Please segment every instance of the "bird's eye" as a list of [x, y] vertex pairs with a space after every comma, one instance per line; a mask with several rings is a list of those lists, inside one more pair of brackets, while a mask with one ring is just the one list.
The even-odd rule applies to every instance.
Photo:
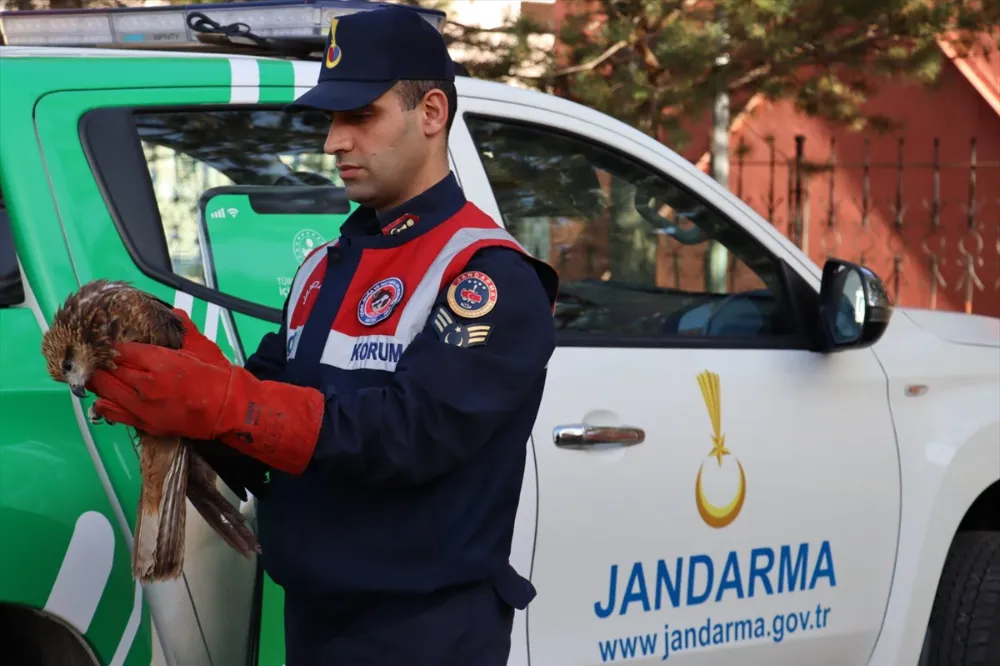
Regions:
[[62, 368], [63, 372], [68, 373], [72, 371], [73, 367], [73, 363], [69, 360], [65, 360], [62, 365]]

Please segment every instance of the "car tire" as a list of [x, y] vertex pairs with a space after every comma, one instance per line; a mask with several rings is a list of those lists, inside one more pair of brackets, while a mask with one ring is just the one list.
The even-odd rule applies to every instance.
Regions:
[[948, 553], [932, 608], [928, 630], [929, 638], [921, 663], [927, 666], [995, 666], [1000, 664], [1000, 532], [970, 531], [957, 533]]

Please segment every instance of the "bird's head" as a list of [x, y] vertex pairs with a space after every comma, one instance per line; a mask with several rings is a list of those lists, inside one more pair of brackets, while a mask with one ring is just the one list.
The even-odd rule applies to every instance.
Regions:
[[113, 348], [111, 337], [107, 335], [107, 323], [102, 311], [95, 309], [88, 313], [70, 308], [65, 308], [57, 312], [52, 324], [42, 339], [42, 352], [46, 360], [47, 371], [54, 380], [68, 384], [73, 394], [81, 398], [87, 395], [85, 387], [97, 369], [113, 369], [116, 353]]

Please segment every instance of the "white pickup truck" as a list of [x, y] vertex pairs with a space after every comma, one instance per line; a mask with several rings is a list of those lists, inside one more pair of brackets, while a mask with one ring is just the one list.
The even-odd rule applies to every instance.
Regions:
[[[511, 562], [539, 589], [537, 599], [516, 620], [510, 666], [587, 666], [610, 663], [733, 666], [997, 666], [1000, 662], [1000, 320], [979, 316], [891, 307], [879, 278], [863, 267], [833, 260], [823, 270], [751, 208], [662, 144], [605, 115], [555, 97], [461, 76], [457, 117], [450, 136], [452, 166], [467, 196], [562, 273], [562, 291], [554, 319], [559, 337], [528, 455]], [[33, 344], [68, 291], [95, 277], [126, 279], [175, 302], [240, 362], [276, 320], [290, 276], [309, 248], [329, 237], [330, 216], [308, 201], [295, 216], [276, 209], [267, 187], [328, 194], [339, 181], [322, 148], [326, 120], [305, 115], [290, 123], [280, 108], [316, 80], [319, 63], [221, 54], [7, 46], [0, 49], [0, 171], [12, 268], [3, 294], [0, 393], [10, 404], [0, 442], [4, 465], [28, 465], [81, 451], [80, 461], [58, 468], [94, 476], [85, 502], [70, 495], [87, 480], [64, 476], [60, 519], [25, 467], [0, 490], [0, 612], [40, 654], [57, 626], [82, 646], [74, 664], [280, 665], [280, 596], [252, 567], [202, 533], [192, 541], [184, 580], [140, 590], [127, 576], [136, 461], [119, 429], [86, 424], [79, 399], [44, 379]], [[732, 262], [720, 289], [707, 289], [704, 255], [710, 241], [727, 250]], [[51, 423], [14, 421], [45, 394]], [[65, 408], [68, 430], [46, 446]], [[261, 291], [250, 287], [273, 268]]]

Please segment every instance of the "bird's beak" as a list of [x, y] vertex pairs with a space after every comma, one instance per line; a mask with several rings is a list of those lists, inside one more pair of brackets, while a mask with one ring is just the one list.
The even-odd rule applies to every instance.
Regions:
[[79, 398], [83, 398], [87, 397], [87, 393], [84, 386], [79, 384], [71, 384], [71, 390], [74, 395]]

